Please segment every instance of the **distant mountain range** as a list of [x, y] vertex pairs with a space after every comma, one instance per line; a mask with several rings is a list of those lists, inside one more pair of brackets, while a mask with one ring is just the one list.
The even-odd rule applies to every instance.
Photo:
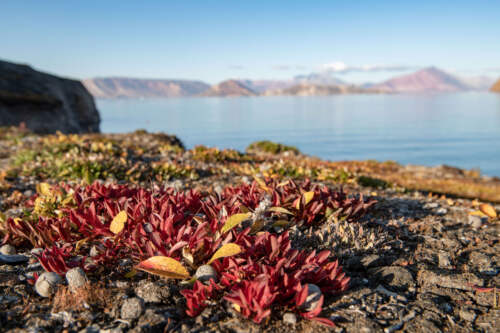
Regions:
[[236, 80], [228, 80], [220, 83], [211, 87], [207, 90], [201, 93], [200, 96], [223, 97], [251, 96], [256, 96], [259, 94], [241, 82]]
[[491, 92], [495, 92], [500, 93], [500, 79], [497, 81], [491, 86], [490, 90]]
[[371, 84], [353, 85], [337, 78], [330, 72], [313, 73], [306, 75], [300, 75], [287, 80], [261, 80], [239, 79], [228, 80], [212, 86], [200, 81], [121, 78], [119, 77], [87, 79], [82, 81], [91, 94], [98, 98], [178, 97], [193, 96], [216, 96], [220, 97], [253, 96], [261, 95], [266, 96], [283, 95], [304, 96], [366, 93], [412, 93], [451, 92], [473, 90], [487, 90], [493, 83], [492, 79], [484, 76], [480, 77], [460, 78], [435, 67], [430, 67], [412, 73], [395, 77], [380, 83]]
[[141, 79], [118, 77], [111, 77], [109, 78], [96, 78], [83, 80], [82, 82], [89, 92], [96, 98], [129, 98], [152, 97], [180, 97], [197, 95], [209, 89], [210, 85], [200, 81], [178, 80], [145, 79]]

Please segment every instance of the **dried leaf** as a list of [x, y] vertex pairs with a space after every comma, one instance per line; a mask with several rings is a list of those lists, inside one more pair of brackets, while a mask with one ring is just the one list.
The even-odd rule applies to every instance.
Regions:
[[191, 252], [189, 247], [188, 246], [184, 246], [182, 250], [182, 255], [185, 261], [191, 266], [193, 266], [194, 262], [194, 258]]
[[222, 228], [221, 231], [222, 234], [230, 230], [238, 225], [242, 222], [247, 219], [251, 216], [251, 213], [238, 213], [240, 214], [235, 214], [229, 217]]
[[295, 215], [293, 213], [286, 209], [282, 207], [272, 207], [267, 210], [274, 212], [287, 214], [291, 215]]
[[497, 216], [497, 214], [495, 210], [491, 205], [487, 204], [481, 204], [479, 207], [480, 211], [482, 212], [491, 218], [496, 218]]
[[50, 184], [42, 182], [36, 185], [36, 189], [38, 193], [44, 196], [48, 196], [48, 197], [52, 196], [52, 189], [50, 185]]
[[241, 253], [241, 249], [240, 246], [234, 243], [229, 243], [224, 245], [216, 251], [208, 263], [209, 264], [216, 260], [220, 258], [231, 256]]
[[110, 231], [116, 234], [120, 233], [123, 230], [128, 217], [126, 211], [120, 211], [113, 219], [110, 225]]
[[190, 276], [188, 272], [184, 266], [178, 261], [172, 258], [164, 256], [155, 256], [139, 263], [136, 267], [137, 269], [145, 271], [152, 274], [160, 276], [169, 278], [182, 279], [188, 278]]

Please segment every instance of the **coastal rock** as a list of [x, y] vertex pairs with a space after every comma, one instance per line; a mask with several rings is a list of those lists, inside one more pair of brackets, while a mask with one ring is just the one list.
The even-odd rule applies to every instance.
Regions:
[[0, 126], [17, 126], [23, 124], [32, 131], [39, 133], [53, 133], [57, 131], [68, 133], [99, 132], [100, 117], [95, 105], [93, 98], [79, 81], [62, 78], [37, 71], [28, 66], [0, 61]]

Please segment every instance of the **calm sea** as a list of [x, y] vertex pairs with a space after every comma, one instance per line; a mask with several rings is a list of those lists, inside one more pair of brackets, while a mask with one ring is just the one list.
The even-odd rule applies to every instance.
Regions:
[[152, 131], [161, 131], [177, 135], [188, 148], [201, 144], [223, 148], [233, 148], [243, 151], [248, 144], [256, 140], [267, 139], [296, 146], [304, 153], [331, 160], [394, 160], [404, 164], [438, 165], [445, 164], [466, 168], [479, 168], [483, 174], [500, 177], [500, 94], [486, 93], [458, 93], [452, 94], [418, 95], [344, 95], [321, 97], [192, 98], [100, 100], [96, 101], [102, 117], [102, 132], [125, 132], [141, 129]]

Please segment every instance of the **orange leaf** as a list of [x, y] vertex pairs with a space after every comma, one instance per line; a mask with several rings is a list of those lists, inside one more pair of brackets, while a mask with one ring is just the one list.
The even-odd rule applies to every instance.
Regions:
[[136, 267], [137, 269], [145, 271], [152, 274], [160, 276], [169, 278], [184, 279], [190, 277], [189, 273], [183, 265], [178, 261], [172, 258], [164, 256], [155, 256], [139, 263]]
[[497, 214], [495, 210], [491, 205], [487, 204], [481, 204], [479, 207], [480, 211], [487, 215], [488, 216], [492, 218], [496, 218], [497, 216]]
[[241, 253], [241, 247], [234, 243], [229, 243], [224, 245], [216, 251], [208, 263], [209, 264], [216, 260], [220, 258], [231, 256]]

